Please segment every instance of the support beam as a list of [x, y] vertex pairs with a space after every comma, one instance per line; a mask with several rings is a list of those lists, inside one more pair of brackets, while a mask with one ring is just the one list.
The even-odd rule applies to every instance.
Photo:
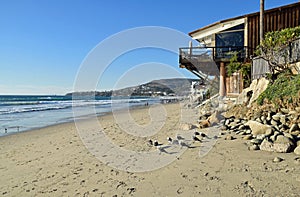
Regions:
[[222, 62], [220, 64], [220, 86], [219, 93], [220, 97], [222, 97], [226, 96], [226, 92], [225, 85], [226, 75], [225, 64], [226, 63]]

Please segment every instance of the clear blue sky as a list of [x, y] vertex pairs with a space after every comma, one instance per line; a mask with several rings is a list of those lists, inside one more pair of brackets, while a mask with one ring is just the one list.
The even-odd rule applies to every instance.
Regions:
[[[126, 29], [144, 26], [161, 26], [175, 29], [186, 34], [189, 32], [217, 21], [253, 12], [259, 11], [259, 0], [246, 1], [242, 0], [211, 0], [207, 1], [193, 0], [187, 1], [165, 0], [0, 0], [0, 94], [63, 94], [72, 90], [73, 84], [80, 65], [88, 53], [100, 42], [110, 36]], [[100, 80], [98, 89], [110, 89], [114, 87], [115, 81], [134, 65], [153, 61], [170, 65], [188, 77], [193, 77], [186, 71], [178, 68], [178, 56], [165, 51], [152, 53], [151, 50], [133, 53], [127, 57], [122, 57], [115, 61], [104, 77]], [[296, 2], [299, 0], [266, 0], [265, 5], [267, 9]], [[144, 78], [144, 82], [148, 81], [147, 77], [139, 76], [141, 78], [131, 83], [141, 83]], [[155, 58], [148, 54], [156, 54]]]

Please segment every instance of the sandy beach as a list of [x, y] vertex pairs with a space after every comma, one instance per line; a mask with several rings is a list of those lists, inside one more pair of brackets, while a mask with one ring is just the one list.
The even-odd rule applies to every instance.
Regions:
[[[191, 131], [180, 131], [181, 123], [197, 123], [197, 109], [182, 109], [179, 104], [169, 104], [163, 106], [166, 115], [158, 118], [163, 118], [163, 124], [159, 124], [159, 132], [151, 134], [153, 136], [135, 136], [127, 132], [131, 127], [133, 132], [136, 126], [122, 123], [128, 121], [126, 117], [118, 116], [120, 122], [116, 122], [112, 113], [98, 118], [101, 128], [89, 120], [81, 120], [82, 126], [86, 128], [86, 136], [78, 130], [74, 122], [57, 125], [35, 130], [7, 136], [0, 138], [0, 195], [5, 196], [300, 196], [300, 161], [294, 153], [287, 154], [259, 151], [249, 151], [244, 140], [237, 136], [232, 140], [224, 140], [226, 135], [220, 136], [208, 154], [201, 155], [201, 142], [191, 142], [192, 148], [185, 149], [182, 154], [167, 165], [154, 170], [139, 172], [132, 172], [115, 168], [99, 159], [99, 155], [94, 154], [84, 137], [98, 134], [103, 132], [110, 142], [124, 149], [134, 151], [151, 151], [158, 155], [163, 156], [167, 153], [157, 153], [156, 148], [148, 145], [146, 141], [150, 138], [167, 145], [167, 136], [174, 136], [179, 133], [189, 135]], [[146, 127], [152, 121], [154, 116], [149, 115], [157, 109], [151, 106], [140, 109], [134, 109], [129, 112], [136, 125], [144, 126], [146, 132], [151, 126]], [[275, 157], [283, 158], [282, 162], [272, 162]], [[210, 130], [204, 130], [209, 136]]]

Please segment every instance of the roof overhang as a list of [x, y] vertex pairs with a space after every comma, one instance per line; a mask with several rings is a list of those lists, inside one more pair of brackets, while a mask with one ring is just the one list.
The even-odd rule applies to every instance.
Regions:
[[221, 21], [208, 26], [202, 28], [189, 33], [189, 34], [192, 38], [196, 40], [200, 40], [204, 39], [209, 36], [219, 32], [224, 31], [231, 28], [241, 24], [245, 23], [246, 18], [243, 17], [243, 18], [234, 19], [230, 20]]

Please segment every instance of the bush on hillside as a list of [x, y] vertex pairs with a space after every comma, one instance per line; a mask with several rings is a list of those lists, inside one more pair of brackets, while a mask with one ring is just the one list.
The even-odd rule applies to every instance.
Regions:
[[299, 96], [300, 90], [300, 75], [292, 75], [289, 73], [283, 73], [279, 75], [278, 76], [278, 77], [274, 82], [273, 84], [269, 84], [269, 85], [265, 91], [258, 97], [257, 102], [260, 105], [264, 104], [265, 100], [266, 101], [273, 103], [275, 106], [279, 106], [280, 103], [286, 103], [286, 104], [294, 102], [293, 98]]

